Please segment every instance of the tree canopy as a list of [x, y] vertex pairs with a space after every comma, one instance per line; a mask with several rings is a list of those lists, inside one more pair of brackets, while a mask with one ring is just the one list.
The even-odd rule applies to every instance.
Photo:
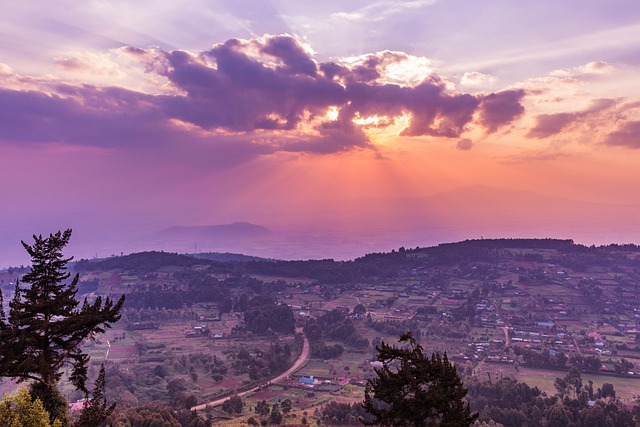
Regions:
[[116, 302], [109, 298], [96, 297], [92, 303], [85, 299], [82, 304], [76, 299], [77, 286], [79, 278], [77, 274], [72, 278], [66, 267], [73, 258], [65, 258], [61, 251], [68, 243], [73, 231], [69, 229], [64, 232], [60, 231], [45, 238], [33, 235], [34, 245], [21, 242], [33, 261], [28, 273], [24, 275], [21, 282], [17, 281], [8, 317], [0, 310], [0, 376], [17, 378], [19, 382], [27, 380], [32, 381], [31, 393], [42, 400], [45, 408], [55, 417], [64, 418], [63, 413], [66, 409], [66, 403], [55, 388], [66, 367], [70, 366], [70, 380], [76, 388], [86, 393], [87, 365], [90, 357], [80, 349], [82, 341], [103, 332], [120, 319], [119, 313], [124, 302], [124, 295]]
[[92, 399], [85, 399], [82, 412], [78, 420], [75, 422], [74, 427], [92, 427], [100, 425], [112, 414], [115, 409], [116, 405], [114, 402], [111, 406], [107, 406], [106, 398], [104, 397], [105, 385], [105, 369], [103, 364], [96, 380]]
[[60, 421], [56, 420], [50, 424], [49, 414], [44, 408], [41, 401], [38, 399], [32, 400], [31, 396], [26, 387], [22, 387], [14, 396], [6, 394], [0, 402], [0, 426], [4, 426], [11, 427], [15, 426], [26, 427], [61, 427]]
[[377, 349], [377, 358], [384, 366], [375, 369], [377, 377], [367, 380], [363, 405], [366, 411], [373, 417], [373, 421], [364, 421], [368, 425], [425, 427], [436, 426], [459, 427], [472, 425], [478, 414], [471, 414], [469, 404], [464, 400], [467, 392], [458, 376], [454, 366], [449, 362], [446, 353], [442, 356], [434, 352], [430, 358], [423, 353], [423, 349], [409, 332], [401, 336], [399, 342], [409, 344], [405, 347], [396, 347], [383, 342]]

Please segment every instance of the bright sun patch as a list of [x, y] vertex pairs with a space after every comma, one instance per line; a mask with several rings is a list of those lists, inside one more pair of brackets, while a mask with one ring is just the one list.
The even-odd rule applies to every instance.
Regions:
[[376, 116], [378, 115], [363, 117], [356, 113], [356, 117], [352, 120], [355, 124], [367, 127], [374, 127], [385, 126], [389, 125], [389, 118], [385, 116]]
[[331, 121], [333, 121], [337, 120], [339, 116], [340, 110], [338, 107], [334, 106], [330, 106], [326, 114], [326, 118]]
[[411, 118], [411, 114], [405, 114], [391, 117], [387, 116], [378, 116], [376, 115], [363, 117], [356, 113], [353, 123], [361, 127], [362, 130], [373, 143], [377, 145], [390, 145], [394, 143], [399, 135], [410, 125]]

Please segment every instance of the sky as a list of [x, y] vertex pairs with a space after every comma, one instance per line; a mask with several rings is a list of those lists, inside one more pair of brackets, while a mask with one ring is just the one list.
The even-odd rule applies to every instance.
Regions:
[[[289, 0], [87, 0], [0, 2], [0, 266], [27, 262], [20, 240], [73, 227], [71, 251], [77, 257], [105, 256], [137, 250], [205, 251], [230, 249], [263, 256], [295, 258], [322, 257], [349, 258], [372, 251], [482, 237], [561, 237], [587, 244], [640, 243], [640, 84], [640, 4], [633, 0], [547, 0], [529, 1], [491, 0], [339, 1], [305, 2]], [[267, 227], [275, 237], [268, 241], [174, 243], [151, 238], [159, 231], [174, 226], [206, 226], [246, 222]]]

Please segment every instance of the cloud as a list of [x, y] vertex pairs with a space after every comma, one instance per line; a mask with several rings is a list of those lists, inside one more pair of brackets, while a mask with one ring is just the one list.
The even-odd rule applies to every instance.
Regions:
[[7, 65], [3, 63], [0, 63], [0, 76], [10, 76], [13, 74], [13, 70]]
[[458, 149], [463, 151], [467, 151], [471, 149], [473, 147], [473, 143], [472, 140], [468, 139], [462, 139], [457, 142], [456, 147]]
[[81, 70], [83, 71], [89, 68], [88, 64], [84, 61], [79, 58], [75, 57], [64, 57], [62, 58], [56, 58], [54, 61], [57, 65], [66, 70], [76, 71]]
[[[230, 131], [248, 132], [261, 129], [295, 130], [307, 116], [314, 117], [325, 114], [330, 106], [343, 104], [347, 101], [345, 90], [340, 84], [322, 76], [294, 73], [291, 60], [293, 55], [300, 55], [296, 45], [279, 43], [278, 58], [286, 58], [287, 62], [272, 68], [242, 52], [248, 46], [240, 40], [232, 39], [201, 54], [205, 59], [213, 61], [215, 67], [198, 57], [179, 51], [164, 53], [168, 64], [164, 74], [175, 86], [187, 94], [163, 98], [163, 103], [166, 111], [172, 116], [206, 129], [220, 128]], [[312, 72], [308, 65], [305, 72]], [[269, 49], [273, 44], [265, 44]]]
[[525, 109], [521, 102], [525, 95], [525, 91], [521, 89], [513, 89], [496, 93], [492, 93], [482, 98], [479, 108], [480, 122], [489, 132], [494, 132], [502, 126], [510, 123], [525, 113]]
[[591, 77], [592, 76], [610, 74], [615, 71], [615, 67], [603, 61], [593, 61], [581, 66], [573, 67], [572, 68], [555, 70], [550, 73], [551, 76], [560, 77], [569, 77], [583, 80]]
[[542, 114], [535, 117], [536, 125], [525, 135], [529, 138], [543, 139], [555, 135], [580, 122], [587, 122], [602, 113], [615, 107], [619, 102], [609, 99], [599, 99], [593, 101], [589, 107], [583, 110], [576, 112], [565, 112], [549, 114]]
[[61, 143], [103, 147], [107, 148], [115, 146], [148, 146], [162, 143], [179, 133], [165, 122], [163, 113], [156, 108], [151, 97], [139, 93], [118, 88], [99, 88], [91, 86], [82, 87], [63, 85], [58, 85], [56, 94], [48, 94], [43, 92], [0, 89], [0, 107], [4, 112], [0, 117], [0, 140], [27, 143]]
[[303, 47], [296, 39], [290, 36], [282, 35], [268, 38], [265, 42], [260, 51], [281, 60], [283, 64], [279, 70], [288, 74], [298, 74], [307, 75], [313, 77], [317, 76], [317, 64], [309, 57], [310, 52]]
[[385, 50], [380, 52], [345, 58], [339, 60], [339, 65], [332, 63], [321, 64], [321, 68], [333, 76], [337, 75], [342, 78], [343, 83], [354, 82], [366, 82], [380, 85], [387, 84], [396, 84], [402, 86], [415, 87], [430, 77], [435, 72], [428, 58], [418, 57], [401, 52]]
[[123, 77], [123, 73], [118, 69], [117, 65], [110, 56], [118, 50], [101, 55], [82, 52], [60, 57], [54, 59], [54, 63], [62, 70], [73, 73], [80, 73], [106, 75], [118, 77]]
[[529, 138], [535, 138], [542, 139], [559, 133], [569, 125], [573, 123], [578, 116], [576, 113], [557, 113], [555, 114], [543, 114], [536, 116], [536, 125], [525, 135]]
[[478, 72], [465, 72], [460, 80], [461, 85], [474, 87], [491, 86], [498, 82], [498, 78], [494, 76]]
[[[386, 51], [341, 61], [316, 63], [311, 48], [293, 36], [279, 35], [243, 40], [233, 38], [206, 51], [194, 53], [180, 50], [121, 48], [113, 52], [130, 64], [133, 60], [149, 74], [148, 82], [163, 80], [161, 90], [145, 91], [98, 85], [62, 83], [55, 79], [47, 81], [33, 80], [24, 88], [8, 87], [0, 88], [0, 108], [9, 112], [0, 117], [0, 139], [17, 143], [43, 143], [50, 142], [111, 148], [159, 147], [167, 145], [207, 144], [220, 147], [221, 141], [236, 134], [238, 143], [257, 155], [277, 151], [328, 153], [364, 148], [372, 149], [376, 131], [396, 126], [400, 117], [407, 118], [408, 125], [399, 131], [401, 136], [412, 137], [424, 136], [458, 138], [469, 129], [479, 126], [491, 133], [516, 119], [525, 111], [521, 102], [525, 94], [522, 89], [475, 95], [453, 91], [447, 81], [432, 70], [427, 59], [414, 57], [403, 53]], [[87, 69], [88, 64], [68, 58], [58, 64], [73, 69]], [[405, 72], [410, 76], [406, 81], [401, 78]]]
[[619, 126], [617, 130], [608, 134], [604, 141], [605, 145], [624, 147], [634, 149], [640, 149], [640, 121], [627, 121]]
[[[434, 74], [426, 59], [414, 57], [401, 52], [385, 51], [337, 61], [318, 64], [313, 60], [311, 49], [292, 36], [282, 35], [243, 40], [231, 39], [197, 55], [182, 51], [158, 52], [162, 59], [152, 53], [134, 52], [146, 61], [148, 68], [165, 76], [178, 91], [176, 95], [163, 97], [164, 109], [168, 115], [208, 130], [221, 129], [232, 132], [251, 132], [261, 130], [300, 132], [310, 130], [321, 136], [329, 135], [342, 143], [329, 143], [329, 139], [323, 137], [315, 141], [324, 141], [329, 145], [324, 149], [313, 149], [316, 153], [339, 148], [343, 150], [367, 145], [367, 138], [354, 123], [355, 119], [378, 116], [378, 127], [390, 126], [398, 116], [411, 115], [410, 125], [400, 133], [405, 136], [457, 137], [472, 125], [475, 112], [480, 112], [482, 124], [491, 132], [517, 118], [524, 110], [520, 102], [525, 92], [516, 90], [480, 95], [450, 92], [444, 79]], [[402, 70], [414, 71], [409, 81], [397, 82]], [[329, 120], [325, 116], [331, 107], [340, 112], [336, 120]], [[301, 136], [300, 144], [284, 144], [285, 147], [301, 147], [308, 138]]]
[[435, 0], [415, 0], [413, 1], [379, 1], [350, 12], [340, 12], [332, 14], [332, 18], [350, 21], [357, 21], [378, 22], [405, 11], [417, 9], [435, 4]]

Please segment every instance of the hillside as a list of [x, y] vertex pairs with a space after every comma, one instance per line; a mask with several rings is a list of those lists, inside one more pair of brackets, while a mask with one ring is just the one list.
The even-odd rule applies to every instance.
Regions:
[[[224, 260], [160, 252], [146, 252], [102, 260], [80, 261], [75, 265], [81, 276], [79, 289], [88, 295], [128, 295], [122, 320], [99, 341], [87, 344], [94, 364], [106, 363], [108, 398], [124, 405], [163, 404], [178, 409], [220, 399], [241, 391], [263, 387], [242, 397], [246, 409], [233, 416], [216, 407], [208, 410], [211, 416], [244, 420], [260, 417], [249, 409], [264, 400], [271, 405], [279, 400], [291, 399], [293, 412], [284, 420], [290, 424], [302, 418], [330, 424], [337, 411], [343, 414], [334, 425], [348, 425], [346, 413], [356, 418], [357, 408], [328, 406], [329, 401], [349, 405], [361, 401], [364, 381], [371, 376], [376, 345], [382, 340], [394, 343], [399, 335], [410, 330], [428, 351], [448, 352], [468, 388], [472, 409], [480, 412], [482, 419], [513, 425], [531, 416], [545, 423], [545, 411], [556, 399], [555, 377], [563, 377], [571, 367], [579, 368], [585, 385], [593, 383], [585, 398], [597, 400], [610, 385], [624, 404], [634, 404], [640, 382], [640, 258], [640, 247], [632, 245], [583, 246], [566, 239], [476, 239], [424, 248], [401, 248], [388, 253], [371, 253], [350, 261], [319, 260], [305, 261], [262, 260], [233, 255]], [[529, 386], [526, 405], [540, 406], [542, 413], [538, 415], [519, 409], [514, 414], [506, 394], [501, 403], [484, 401], [490, 393], [513, 393], [509, 387], [524, 387]], [[266, 383], [293, 364], [302, 348], [303, 335], [293, 332], [294, 326], [310, 340], [311, 360], [289, 377], [267, 387]], [[10, 283], [18, 271], [2, 273], [6, 301], [10, 300]], [[298, 381], [312, 376], [317, 382], [311, 388]], [[577, 418], [582, 406], [573, 407]], [[486, 389], [500, 385], [502, 391]]]

